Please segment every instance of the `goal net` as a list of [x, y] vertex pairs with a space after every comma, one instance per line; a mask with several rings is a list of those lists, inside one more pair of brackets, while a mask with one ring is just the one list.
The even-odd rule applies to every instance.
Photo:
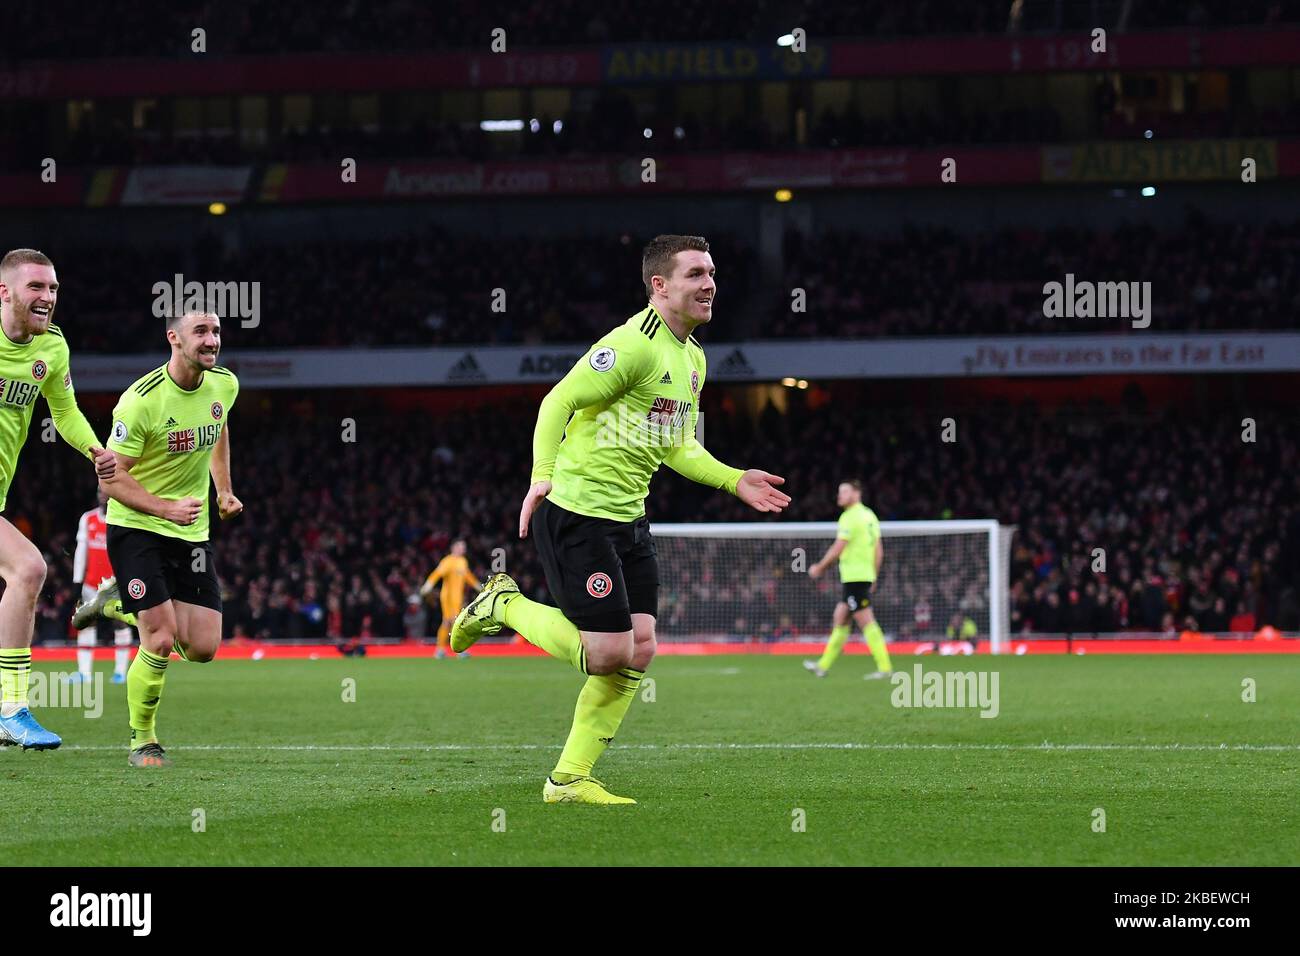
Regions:
[[[841, 594], [841, 585], [834, 567], [815, 580], [805, 573], [835, 540], [836, 524], [832, 522], [655, 524], [652, 528], [658, 550], [660, 583], [657, 637], [669, 641], [823, 641], [829, 632], [831, 613]], [[872, 600], [874, 614], [889, 640], [943, 641], [949, 625], [973, 621], [978, 640], [989, 640], [993, 654], [1003, 651], [1009, 627], [1008, 579], [1012, 531], [991, 519], [973, 520], [881, 522], [884, 558]]]

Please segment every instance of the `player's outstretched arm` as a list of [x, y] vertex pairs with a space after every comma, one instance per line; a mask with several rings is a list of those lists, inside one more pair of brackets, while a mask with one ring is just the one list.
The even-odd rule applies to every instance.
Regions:
[[775, 487], [784, 484], [785, 479], [758, 469], [743, 470], [729, 466], [717, 460], [692, 434], [680, 445], [674, 447], [664, 460], [669, 467], [690, 480], [734, 494], [757, 511], [778, 513], [791, 503], [791, 497]]
[[439, 562], [435, 568], [428, 576], [421, 590], [422, 594], [431, 593], [435, 588], [444, 578], [448, 566], [446, 557]]
[[228, 422], [223, 429], [214, 447], [210, 462], [210, 471], [216, 491], [219, 516], [221, 520], [227, 520], [236, 516], [242, 512], [243, 505], [233, 493], [230, 466], [230, 450], [229, 427]]
[[100, 486], [111, 498], [136, 511], [164, 519], [183, 526], [193, 524], [201, 512], [203, 503], [198, 498], [190, 497], [174, 500], [161, 498], [147, 491], [129, 472], [138, 460], [116, 452], [117, 466], [113, 478], [100, 480]]
[[101, 479], [111, 478], [116, 467], [116, 457], [99, 443], [93, 429], [77, 405], [69, 371], [65, 369], [61, 378], [57, 373], [48, 375], [41, 385], [41, 392], [50, 407], [52, 420], [58, 433], [69, 445], [94, 462], [97, 476]]
[[847, 545], [847, 539], [837, 538], [833, 544], [829, 547], [822, 559], [808, 569], [809, 576], [816, 579], [823, 571], [837, 560]]
[[549, 480], [535, 482], [531, 485], [522, 505], [519, 522], [519, 537], [523, 539], [527, 538], [532, 514], [536, 507], [551, 492], [552, 484]]
[[73, 582], [76, 586], [82, 585], [85, 577], [88, 559], [89, 535], [87, 515], [83, 514], [79, 522], [76, 540], [76, 547], [74, 557]]
[[532, 514], [538, 504], [549, 494], [558, 451], [571, 416], [581, 409], [610, 402], [630, 389], [647, 370], [647, 352], [639, 343], [623, 334], [620, 328], [599, 341], [550, 391], [541, 403], [533, 439], [533, 465], [530, 487], [521, 506], [519, 538], [526, 538]]

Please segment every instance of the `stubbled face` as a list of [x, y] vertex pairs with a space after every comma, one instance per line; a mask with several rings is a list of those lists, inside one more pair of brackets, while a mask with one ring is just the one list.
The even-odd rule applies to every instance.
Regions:
[[220, 321], [215, 315], [207, 314], [203, 315], [193, 314], [185, 317], [168, 334], [169, 341], [179, 348], [185, 359], [202, 370], [208, 370], [216, 365], [221, 346], [221, 330]]
[[0, 300], [12, 310], [19, 329], [23, 334], [42, 335], [48, 331], [55, 309], [59, 284], [54, 267], [26, 262], [0, 278]]
[[672, 274], [666, 277], [663, 292], [670, 310], [693, 325], [701, 325], [711, 321], [713, 304], [716, 293], [715, 269], [710, 253], [693, 250], [687, 250], [675, 254]]
[[838, 486], [837, 497], [837, 503], [839, 507], [844, 508], [856, 503], [860, 500], [860, 493], [851, 485], [847, 483], [842, 483]]

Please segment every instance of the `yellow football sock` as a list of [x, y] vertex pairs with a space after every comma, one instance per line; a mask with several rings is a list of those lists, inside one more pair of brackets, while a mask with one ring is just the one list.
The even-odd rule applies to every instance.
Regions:
[[847, 624], [833, 627], [826, 646], [817, 666], [823, 671], [827, 671], [837, 659], [851, 631], [851, 625]]
[[32, 659], [30, 647], [0, 649], [0, 699], [3, 705], [0, 710], [7, 718], [28, 705], [28, 693]]
[[892, 671], [892, 665], [890, 657], [884, 638], [883, 631], [877, 622], [873, 620], [864, 630], [864, 636], [875, 662], [877, 670], [888, 673]]
[[575, 777], [589, 776], [595, 762], [613, 739], [638, 689], [643, 673], [628, 667], [609, 675], [595, 675], [588, 677], [579, 695], [571, 730], [552, 777], [558, 783], [571, 782]]
[[127, 673], [127, 698], [132, 747], [138, 747], [145, 743], [156, 741], [155, 718], [159, 704], [169, 658], [154, 654], [140, 647]]
[[567, 662], [585, 674], [585, 651], [579, 631], [564, 615], [560, 609], [535, 602], [520, 593], [510, 597], [504, 605], [501, 620], [531, 643], [556, 658]]

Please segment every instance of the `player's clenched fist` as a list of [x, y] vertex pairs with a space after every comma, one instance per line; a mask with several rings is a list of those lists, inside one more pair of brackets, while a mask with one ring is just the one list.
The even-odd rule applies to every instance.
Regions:
[[162, 517], [178, 525], [185, 526], [193, 524], [197, 519], [202, 510], [202, 503], [197, 497], [187, 497], [181, 499], [169, 501], [164, 508]]
[[227, 520], [241, 514], [243, 507], [242, 502], [231, 492], [218, 494], [217, 501], [220, 520]]
[[523, 502], [521, 510], [519, 528], [519, 538], [527, 538], [530, 521], [533, 513], [538, 504], [550, 493], [552, 486], [551, 481], [540, 481], [531, 486]]
[[115, 476], [116, 466], [116, 454], [97, 446], [91, 446], [90, 448], [98, 479], [106, 481], [110, 480]]

